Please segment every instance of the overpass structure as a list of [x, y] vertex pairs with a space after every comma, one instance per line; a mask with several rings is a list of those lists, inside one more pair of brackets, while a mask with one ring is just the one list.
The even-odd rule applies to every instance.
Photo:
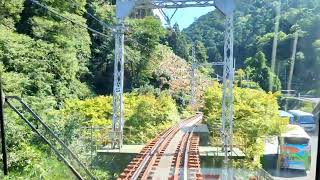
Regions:
[[123, 145], [124, 111], [123, 96], [124, 70], [124, 33], [126, 28], [124, 21], [133, 11], [133, 10], [142, 8], [146, 9], [169, 8], [203, 7], [212, 6], [222, 12], [226, 19], [225, 22], [225, 27], [223, 73], [223, 91], [222, 104], [221, 125], [222, 123], [221, 132], [221, 138], [223, 142], [223, 148], [225, 156], [224, 161], [226, 165], [228, 162], [228, 152], [232, 150], [233, 122], [233, 110], [232, 106], [233, 96], [234, 67], [233, 46], [234, 37], [233, 32], [233, 19], [235, 7], [235, 3], [234, 0], [116, 0], [116, 23], [117, 21], [115, 32], [115, 50], [114, 73], [113, 98], [113, 107], [112, 130], [109, 135], [112, 142], [111, 147], [115, 149], [120, 149]]

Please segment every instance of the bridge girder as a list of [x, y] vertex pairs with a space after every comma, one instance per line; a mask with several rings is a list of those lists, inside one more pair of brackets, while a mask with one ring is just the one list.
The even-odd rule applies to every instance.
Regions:
[[116, 13], [117, 19], [123, 19], [129, 15], [133, 9], [141, 9], [145, 8], [152, 9], [175, 9], [179, 8], [196, 7], [207, 7], [212, 6], [218, 9], [219, 10], [226, 16], [230, 15], [235, 9], [235, 1], [233, 0], [117, 0], [117, 5], [116, 3], [117, 8]]
[[157, 9], [164, 8], [169, 9], [193, 7], [202, 7], [215, 6], [215, 1], [213, 0], [201, 0], [197, 1], [191, 0], [163, 0], [165, 1], [157, 0], [153, 0], [155, 1], [143, 2], [137, 2], [136, 8], [148, 8]]

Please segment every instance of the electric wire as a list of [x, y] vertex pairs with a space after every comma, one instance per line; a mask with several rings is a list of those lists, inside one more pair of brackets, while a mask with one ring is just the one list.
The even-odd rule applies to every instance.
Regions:
[[145, 49], [146, 50], [150, 49], [150, 47], [148, 47], [142, 44], [136, 40], [132, 38], [128, 37], [124, 37], [127, 39], [124, 41], [135, 43], [139, 46]]
[[51, 8], [50, 8], [46, 5], [43, 4], [36, 0], [30, 0], [32, 3], [37, 5], [44, 9], [45, 9], [50, 12], [52, 13], [56, 16], [62, 19], [69, 21], [78, 26], [86, 29], [92, 32], [105, 37], [109, 37], [109, 36], [105, 34], [94, 29], [84, 25], [73, 20], [60, 14], [56, 11]]
[[[36, 0], [29, 0], [33, 3], [41, 7], [42, 8], [47, 10], [55, 15], [60, 18], [71, 22], [74, 24], [79, 26], [80, 27], [87, 29], [92, 32], [105, 37], [109, 37], [109, 36], [94, 29], [86, 26], [75, 21], [60, 14], [56, 11], [46, 5], [43, 4]], [[146, 46], [131, 38], [127, 37], [126, 38], [127, 40], [138, 44], [141, 48], [142, 47], [147, 50], [147, 49], [151, 49], [150, 48]]]
[[[56, 11], [46, 5], [43, 4], [36, 0], [29, 0], [33, 3], [41, 7], [42, 8], [47, 10], [52, 13], [56, 16], [60, 18], [71, 22], [74, 24], [79, 26], [80, 27], [87, 29], [92, 32], [105, 37], [111, 37], [107, 35], [92, 28], [88, 27], [73, 20], [60, 14]], [[111, 26], [103, 22], [93, 15], [89, 13], [82, 10], [85, 13], [100, 23], [103, 27], [107, 27], [107, 28], [111, 29]], [[126, 37], [126, 40], [135, 43], [139, 44], [137, 45], [147, 50], [151, 48], [140, 43], [136, 40], [132, 38], [128, 37]], [[74, 5], [80, 7], [72, 0], [70, 1], [74, 2]], [[112, 30], [114, 30], [113, 27]]]
[[[109, 29], [112, 31], [116, 30], [115, 29], [114, 26], [110, 26], [112, 25], [107, 24], [92, 14], [86, 11], [81, 9], [79, 4], [74, 1], [75, 0], [70, 0], [73, 5], [79, 7], [82, 12], [89, 16], [93, 19], [97, 21], [102, 27]], [[91, 6], [91, 4], [88, 5]]]

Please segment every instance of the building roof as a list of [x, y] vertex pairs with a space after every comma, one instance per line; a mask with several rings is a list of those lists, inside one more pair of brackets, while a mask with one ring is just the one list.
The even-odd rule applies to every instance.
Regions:
[[279, 113], [280, 117], [295, 117], [293, 115], [285, 111], [281, 110], [279, 110]]
[[313, 118], [313, 114], [298, 110], [289, 110], [289, 114], [290, 113], [297, 116], [312, 116]]
[[310, 139], [310, 136], [306, 133], [304, 129], [298, 125], [294, 125], [288, 124], [290, 125], [287, 125], [286, 129], [287, 131], [281, 134], [281, 137], [298, 137], [303, 138]]

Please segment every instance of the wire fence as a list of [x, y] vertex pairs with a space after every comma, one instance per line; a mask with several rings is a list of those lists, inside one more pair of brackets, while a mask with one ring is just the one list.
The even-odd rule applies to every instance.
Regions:
[[101, 149], [104, 147], [108, 145], [109, 141], [108, 132], [110, 131], [110, 127], [100, 126], [84, 126], [80, 128], [80, 130], [75, 133], [72, 138], [73, 140], [69, 147], [79, 155], [82, 161], [86, 163], [87, 166], [91, 166], [91, 161], [92, 163], [94, 159], [97, 154], [97, 150]]

